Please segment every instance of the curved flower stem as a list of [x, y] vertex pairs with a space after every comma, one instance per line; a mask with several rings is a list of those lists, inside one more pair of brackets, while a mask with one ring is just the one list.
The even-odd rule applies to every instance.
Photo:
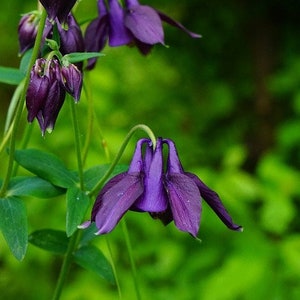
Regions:
[[83, 166], [81, 152], [80, 135], [78, 121], [76, 110], [76, 106], [75, 102], [70, 99], [71, 100], [70, 102], [71, 112], [73, 124], [74, 131], [75, 145], [76, 149], [77, 161], [79, 177], [80, 186], [81, 190], [84, 190], [84, 185], [83, 170]]
[[88, 194], [90, 195], [88, 196], [93, 196], [97, 193], [113, 171], [115, 167], [119, 161], [129, 141], [133, 135], [137, 130], [142, 130], [147, 133], [152, 142], [154, 149], [156, 145], [156, 139], [154, 134], [150, 128], [146, 125], [142, 124], [137, 124], [139, 125], [134, 126], [128, 133], [123, 142], [117, 154], [111, 164], [109, 168], [100, 180], [95, 186]]
[[9, 157], [6, 175], [3, 182], [0, 192], [0, 197], [4, 196], [8, 187], [9, 182], [11, 178], [12, 174], [14, 158], [16, 138], [17, 131], [19, 123], [21, 118], [23, 107], [25, 101], [27, 89], [29, 85], [30, 79], [30, 72], [34, 63], [38, 56], [39, 51], [42, 39], [43, 32], [47, 15], [45, 10], [43, 9], [34, 46], [32, 54], [26, 75], [24, 83], [24, 87], [19, 101], [16, 108], [15, 116], [13, 121], [13, 125], [9, 149]]
[[138, 284], [136, 268], [135, 262], [134, 260], [132, 248], [129, 236], [127, 225], [125, 219], [126, 218], [122, 218], [122, 228], [124, 235], [125, 240], [128, 251], [131, 267], [133, 277], [137, 300], [141, 300], [141, 296], [139, 288], [139, 284]]
[[120, 287], [119, 280], [117, 274], [116, 268], [113, 260], [113, 255], [112, 250], [110, 244], [109, 238], [106, 234], [105, 238], [106, 236], [106, 242], [108, 250], [111, 260], [110, 262], [112, 267], [116, 283], [118, 291], [119, 299], [122, 299], [121, 289]]

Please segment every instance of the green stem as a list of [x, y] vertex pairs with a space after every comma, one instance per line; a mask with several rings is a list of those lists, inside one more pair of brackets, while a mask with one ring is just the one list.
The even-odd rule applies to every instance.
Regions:
[[136, 297], [139, 300], [141, 300], [141, 296], [138, 283], [137, 276], [136, 267], [133, 255], [132, 247], [129, 236], [127, 225], [125, 219], [126, 218], [122, 218], [122, 227], [126, 244], [128, 251], [131, 267], [134, 284], [135, 287]]
[[29, 85], [30, 79], [30, 73], [32, 68], [38, 56], [42, 38], [44, 28], [47, 15], [45, 10], [43, 10], [39, 24], [37, 35], [34, 46], [31, 58], [26, 75], [24, 83], [24, 88], [21, 95], [20, 99], [18, 102], [14, 119], [10, 142], [9, 151], [9, 157], [7, 169], [5, 178], [4, 178], [2, 186], [0, 192], [0, 197], [3, 197], [7, 191], [8, 185], [12, 175], [14, 158], [16, 139], [18, 128], [22, 113], [23, 107], [26, 97], [26, 93]]
[[56, 286], [52, 300], [56, 300], [60, 299], [60, 296], [62, 292], [63, 287], [73, 259], [73, 252], [76, 247], [79, 233], [78, 229], [71, 237], [69, 241], [68, 247], [63, 262], [60, 272], [58, 280]]
[[106, 234], [105, 238], [106, 236], [106, 242], [109, 253], [111, 259], [110, 260], [114, 275], [115, 278], [118, 291], [119, 299], [122, 299], [121, 289], [120, 286], [117, 274], [116, 268], [113, 260], [113, 256], [112, 251], [109, 240], [109, 238]]
[[129, 141], [133, 135], [137, 130], [142, 130], [147, 133], [152, 142], [153, 146], [154, 149], [156, 145], [156, 140], [155, 136], [152, 131], [148, 126], [143, 124], [139, 124], [139, 125], [134, 126], [128, 133], [123, 142], [116, 156], [110, 166], [110, 167], [103, 176], [100, 180], [95, 186], [89, 193], [89, 196], [94, 196], [100, 189], [104, 183], [109, 177], [112, 172], [119, 161]]
[[79, 178], [80, 186], [81, 190], [84, 190], [84, 185], [83, 170], [83, 166], [81, 154], [81, 150], [80, 135], [78, 121], [76, 110], [76, 106], [75, 102], [71, 99], [70, 100], [71, 112], [73, 124], [74, 132], [75, 143], [77, 159], [78, 170], [79, 174]]

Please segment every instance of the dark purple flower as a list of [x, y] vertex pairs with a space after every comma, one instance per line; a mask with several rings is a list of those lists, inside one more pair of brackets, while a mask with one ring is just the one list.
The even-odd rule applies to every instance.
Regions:
[[82, 83], [82, 77], [80, 72], [75, 65], [70, 64], [67, 66], [61, 66], [59, 61], [55, 58], [49, 59], [39, 58], [36, 62], [32, 69], [30, 77], [30, 81], [26, 96], [26, 105], [28, 112], [28, 117], [27, 115], [28, 122], [32, 122], [35, 118], [38, 120], [43, 136], [46, 130], [51, 131], [53, 130], [57, 117], [65, 99], [66, 91], [74, 97], [75, 101], [79, 100]]
[[[217, 194], [211, 190], [195, 175], [184, 171], [178, 157], [177, 151], [175, 145], [172, 140], [158, 138], [155, 149], [149, 139], [142, 139], [138, 141], [133, 158], [128, 171], [120, 174], [114, 177], [106, 183], [97, 198], [92, 211], [91, 220], [83, 224], [80, 228], [86, 228], [91, 222], [95, 222], [98, 229], [97, 235], [109, 232], [115, 227], [127, 210], [131, 210], [145, 212], [149, 212], [153, 218], [158, 218], [162, 220], [164, 224], [169, 224], [173, 219], [177, 228], [196, 237], [199, 230], [202, 206], [201, 201], [202, 197], [208, 203], [220, 218], [230, 229], [237, 230], [242, 230], [240, 226], [234, 224]], [[163, 144], [167, 144], [169, 149], [166, 169], [166, 173], [164, 170], [163, 155]], [[146, 147], [143, 155], [142, 147], [145, 143]]]
[[34, 44], [37, 32], [38, 24], [40, 17], [38, 13], [32, 12], [33, 13], [24, 14], [20, 20], [18, 28], [18, 35], [20, 50], [20, 54], [22, 54], [33, 46]]
[[82, 86], [82, 74], [76, 66], [72, 64], [67, 65], [69, 66], [62, 66], [61, 69], [61, 74], [63, 83], [66, 91], [74, 98], [76, 102], [78, 102], [80, 97]]
[[66, 54], [76, 52], [84, 52], [85, 49], [84, 42], [81, 30], [73, 15], [70, 13], [67, 17], [64, 23], [56, 22], [58, 31], [60, 38], [60, 51], [62, 54]]
[[52, 21], [57, 17], [60, 22], [64, 22], [76, 2], [76, 0], [40, 0], [40, 3], [43, 5], [47, 12], [48, 16], [48, 18]]
[[[136, 45], [142, 54], [147, 55], [150, 51], [154, 44], [160, 43], [164, 45], [164, 33], [162, 25], [162, 21], [166, 22], [182, 30], [194, 38], [199, 38], [201, 36], [186, 29], [183, 25], [149, 6], [139, 4], [138, 0], [129, 0], [125, 1], [126, 8], [122, 7], [118, 0], [108, 0], [108, 6], [106, 6], [104, 0], [98, 0], [98, 17], [89, 24], [85, 33], [85, 38], [86, 50], [89, 52], [97, 52], [103, 49], [107, 41], [108, 41], [109, 46], [113, 47], [125, 45]], [[89, 60], [87, 69], [92, 69], [94, 66], [97, 59], [94, 58]]]
[[46, 130], [51, 131], [53, 130], [58, 114], [64, 102], [65, 96], [65, 90], [62, 81], [60, 67], [58, 60], [54, 59], [48, 60], [42, 58], [37, 60], [31, 72], [30, 81], [26, 96], [26, 104], [28, 112], [28, 121], [31, 122], [37, 117], [43, 136]]

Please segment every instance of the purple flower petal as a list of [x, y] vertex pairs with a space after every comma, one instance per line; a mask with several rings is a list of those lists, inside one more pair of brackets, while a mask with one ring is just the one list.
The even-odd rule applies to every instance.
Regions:
[[128, 44], [132, 41], [132, 37], [128, 29], [125, 27], [124, 22], [124, 14], [125, 14], [123, 9], [119, 3], [118, 0], [110, 0], [109, 3], [110, 10], [109, 11], [109, 46], [114, 47]]
[[144, 161], [144, 193], [134, 205], [132, 209], [135, 209], [140, 211], [155, 212], [164, 212], [168, 206], [168, 202], [166, 193], [164, 189], [163, 182], [163, 161], [162, 146], [162, 142], [161, 138], [157, 139], [156, 148], [153, 154], [152, 143], [147, 143]]
[[221, 199], [219, 198], [218, 194], [209, 188], [194, 174], [186, 172], [185, 174], [195, 182], [199, 189], [200, 193], [203, 198], [214, 211], [226, 226], [230, 229], [238, 231], [243, 231], [242, 226], [237, 225], [233, 223], [232, 219], [222, 203]]
[[97, 234], [101, 234], [110, 232], [114, 228], [121, 218], [143, 192], [143, 186], [142, 179], [140, 174], [127, 174], [103, 194], [103, 196], [101, 193], [97, 199], [98, 204], [97, 205], [98, 210], [95, 216], [95, 220], [98, 230]]
[[188, 232], [195, 237], [197, 236], [199, 230], [200, 222], [200, 217], [202, 208], [201, 205], [201, 197], [198, 189], [196, 184], [187, 175], [176, 173], [178, 174], [171, 174], [167, 175], [165, 180], [165, 184], [169, 199], [169, 201], [174, 221], [177, 228], [182, 231]]
[[172, 26], [176, 27], [180, 29], [186, 33], [193, 38], [201, 38], [202, 36], [196, 33], [190, 31], [186, 28], [180, 23], [171, 18], [163, 13], [157, 10], [156, 10], [160, 17], [162, 21], [163, 21], [167, 23]]
[[154, 9], [149, 6], [139, 5], [130, 6], [125, 16], [125, 26], [129, 29], [136, 39], [144, 43], [152, 45], [158, 43], [164, 44], [164, 34], [162, 26], [161, 20], [158, 14]]
[[[108, 17], [106, 14], [103, 16], [93, 20], [88, 26], [85, 32], [84, 40], [85, 40], [86, 51], [89, 52], [98, 52], [102, 50], [104, 48], [108, 38]], [[88, 60], [88, 64], [86, 68], [89, 70], [93, 69], [97, 60], [97, 58], [92, 58]]]

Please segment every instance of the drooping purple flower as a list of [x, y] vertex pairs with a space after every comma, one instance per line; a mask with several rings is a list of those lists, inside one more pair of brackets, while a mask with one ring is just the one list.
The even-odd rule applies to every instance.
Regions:
[[18, 35], [20, 51], [20, 54], [22, 54], [33, 46], [34, 44], [37, 32], [38, 24], [40, 17], [38, 13], [36, 12], [31, 12], [33, 13], [24, 14], [20, 20], [18, 27]]
[[85, 49], [83, 36], [80, 28], [77, 22], [72, 14], [70, 13], [67, 17], [64, 23], [56, 22], [57, 23], [57, 27], [60, 38], [60, 51], [63, 55], [66, 54], [76, 52], [84, 52]]
[[57, 117], [65, 99], [66, 93], [67, 92], [73, 97], [76, 102], [79, 101], [82, 84], [82, 74], [75, 65], [71, 64], [64, 66], [61, 65], [58, 59], [54, 58], [49, 59], [39, 58], [33, 67], [30, 76], [30, 81], [26, 96], [26, 105], [28, 112], [28, 117], [27, 115], [28, 122], [32, 122], [35, 117], [38, 121], [43, 135], [45, 134], [45, 131], [52, 131], [54, 127]]
[[66, 91], [74, 98], [76, 102], [78, 102], [80, 97], [82, 86], [83, 81], [81, 72], [74, 64], [70, 64], [67, 66], [62, 66], [61, 69], [61, 74], [63, 83]]
[[[104, 0], [98, 0], [98, 17], [89, 24], [85, 33], [85, 38], [86, 50], [89, 52], [97, 52], [103, 49], [107, 41], [108, 41], [109, 46], [114, 47], [125, 45], [136, 45], [142, 54], [147, 55], [155, 44], [159, 43], [164, 44], [164, 33], [162, 23], [163, 21], [182, 30], [194, 38], [199, 38], [201, 36], [186, 29], [183, 25], [151, 7], [146, 5], [140, 5], [137, 0], [129, 0], [125, 1], [125, 7], [121, 6], [118, 0], [108, 0], [108, 6], [106, 6]], [[89, 60], [87, 69], [92, 69], [94, 66], [97, 59], [94, 58]]]
[[66, 19], [71, 10], [75, 4], [77, 0], [40, 0], [40, 3], [43, 5], [47, 12], [48, 16], [48, 18], [52, 21], [57, 17], [60, 22], [64, 22]]
[[[80, 228], [86, 228], [91, 222], [95, 222], [98, 229], [97, 235], [109, 232], [115, 227], [127, 210], [131, 210], [150, 213], [152, 217], [161, 219], [166, 226], [169, 223], [173, 220], [177, 228], [182, 231], [187, 232], [196, 237], [199, 230], [202, 206], [201, 202], [202, 198], [208, 203], [228, 228], [235, 230], [242, 230], [241, 226], [235, 225], [216, 193], [212, 191], [195, 175], [184, 171], [180, 162], [174, 142], [168, 139], [164, 139], [158, 138], [155, 149], [153, 150], [152, 142], [148, 139], [142, 139], [138, 141], [135, 152], [128, 171], [120, 174], [114, 177], [106, 183], [97, 198], [92, 211], [91, 220], [83, 224]], [[166, 171], [164, 171], [163, 154], [163, 144], [168, 144], [168, 158], [166, 166]], [[144, 144], [146, 147], [144, 155], [142, 147]]]

